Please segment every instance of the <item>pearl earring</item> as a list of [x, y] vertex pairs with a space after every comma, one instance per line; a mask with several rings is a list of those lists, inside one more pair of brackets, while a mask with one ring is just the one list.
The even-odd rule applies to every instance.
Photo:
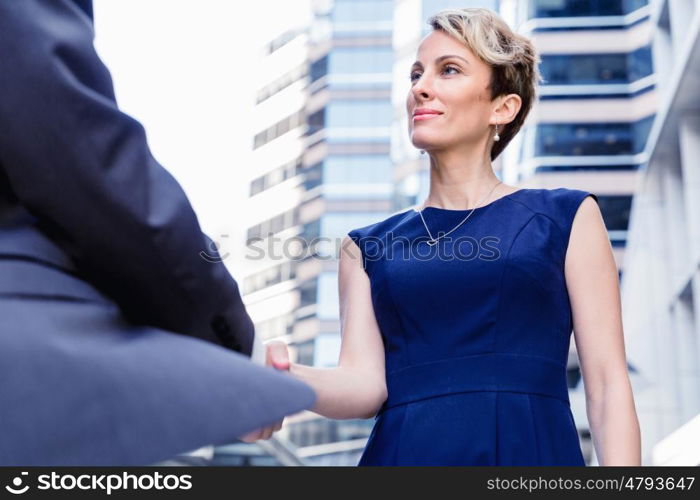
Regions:
[[500, 137], [498, 133], [498, 124], [495, 124], [495, 134], [493, 138], [496, 142], [500, 140]]

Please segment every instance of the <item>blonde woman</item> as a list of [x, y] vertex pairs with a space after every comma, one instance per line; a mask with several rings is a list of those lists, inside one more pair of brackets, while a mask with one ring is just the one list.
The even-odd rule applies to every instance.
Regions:
[[[497, 14], [481, 8], [442, 11], [428, 20], [434, 30], [421, 41], [410, 75], [411, 85], [406, 102], [411, 142], [430, 156], [430, 190], [424, 203], [371, 225], [352, 230], [345, 239], [338, 264], [342, 345], [338, 367], [326, 370], [287, 362], [286, 345], [269, 345], [268, 355], [314, 388], [319, 396], [312, 410], [327, 417], [341, 419], [376, 416], [376, 422], [358, 465], [585, 465], [568, 399], [566, 363], [573, 328], [585, 384], [587, 412], [600, 465], [640, 465], [640, 434], [626, 365], [616, 266], [595, 194], [573, 189], [521, 189], [500, 182], [491, 164], [521, 127], [533, 103], [539, 76], [535, 49], [528, 39], [512, 31]], [[278, 426], [262, 431], [268, 437]]]

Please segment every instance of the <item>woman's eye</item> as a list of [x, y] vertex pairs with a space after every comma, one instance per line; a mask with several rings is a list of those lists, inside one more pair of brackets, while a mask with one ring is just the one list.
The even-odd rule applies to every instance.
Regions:
[[[410, 81], [412, 82], [414, 81], [422, 75], [418, 72], [411, 72], [410, 75]], [[453, 70], [457, 73], [459, 73], [459, 69], [457, 67], [448, 65], [449, 66], [445, 66], [443, 71]]]

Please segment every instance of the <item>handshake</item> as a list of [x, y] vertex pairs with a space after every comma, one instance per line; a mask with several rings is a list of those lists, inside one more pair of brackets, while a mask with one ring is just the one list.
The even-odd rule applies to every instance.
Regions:
[[[265, 344], [266, 357], [265, 366], [271, 366], [278, 370], [285, 370], [289, 371], [290, 368], [289, 351], [286, 343], [282, 341], [272, 341]], [[238, 438], [244, 442], [251, 443], [261, 439], [269, 439], [273, 433], [279, 430], [282, 426], [284, 419], [274, 424], [250, 432]]]

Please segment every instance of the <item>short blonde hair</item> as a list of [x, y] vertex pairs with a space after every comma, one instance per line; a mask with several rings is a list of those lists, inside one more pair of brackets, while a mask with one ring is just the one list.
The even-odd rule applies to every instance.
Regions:
[[459, 9], [445, 9], [430, 17], [427, 22], [434, 30], [441, 30], [462, 42], [483, 61], [491, 66], [492, 74], [489, 86], [492, 100], [499, 96], [514, 93], [520, 96], [522, 104], [517, 116], [499, 131], [500, 140], [493, 143], [491, 151], [491, 161], [498, 156], [521, 128], [536, 98], [536, 87], [543, 81], [538, 69], [539, 56], [532, 42], [528, 38], [513, 31], [497, 13], [485, 8], [463, 8]]

